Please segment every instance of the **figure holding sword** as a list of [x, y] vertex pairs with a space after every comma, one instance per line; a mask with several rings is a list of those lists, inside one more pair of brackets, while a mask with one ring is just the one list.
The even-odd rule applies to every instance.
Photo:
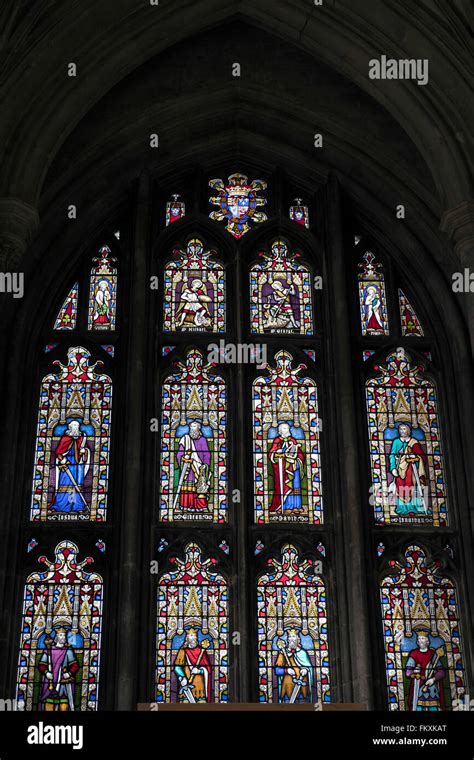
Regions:
[[205, 638], [199, 643], [198, 638], [198, 630], [194, 628], [188, 628], [185, 641], [177, 653], [174, 664], [174, 669], [180, 685], [179, 694], [179, 700], [192, 703], [211, 702], [211, 683], [212, 667], [207, 652], [211, 644], [210, 640]]
[[278, 694], [280, 703], [292, 703], [312, 701], [313, 667], [308, 653], [302, 646], [300, 634], [296, 629], [289, 629], [288, 634], [288, 640], [287, 645], [284, 639], [278, 639], [277, 646], [279, 650], [275, 664], [275, 670], [278, 680]]
[[411, 680], [408, 701], [409, 711], [438, 711], [444, 709], [444, 698], [442, 684], [445, 672], [440, 659], [445, 653], [444, 646], [439, 647], [435, 650], [430, 648], [429, 635], [429, 629], [419, 626], [417, 630], [417, 648], [410, 651], [406, 666], [406, 676]]
[[268, 284], [262, 294], [267, 303], [264, 307], [265, 316], [264, 323], [264, 328], [288, 328], [296, 330], [300, 328], [300, 313], [298, 293], [295, 283], [289, 284], [276, 278], [272, 285]]
[[81, 431], [79, 421], [74, 420], [69, 423], [67, 428], [60, 440], [55, 451], [56, 475], [55, 493], [50, 508], [50, 512], [65, 513], [83, 513], [89, 510], [84, 494], [84, 483], [90, 467], [90, 452], [85, 434]]

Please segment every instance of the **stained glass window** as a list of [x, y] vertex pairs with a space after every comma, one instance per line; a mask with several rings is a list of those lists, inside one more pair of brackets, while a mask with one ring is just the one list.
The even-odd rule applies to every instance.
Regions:
[[166, 207], [166, 227], [173, 223], [177, 221], [185, 216], [185, 203], [181, 200], [181, 196], [178, 194], [173, 194], [170, 201], [167, 202]]
[[103, 596], [103, 583], [101, 575], [83, 569], [94, 561], [89, 556], [80, 562], [78, 558], [78, 546], [66, 539], [56, 546], [54, 561], [43, 556], [38, 559], [47, 569], [33, 573], [27, 578], [24, 590], [20, 650], [17, 683], [17, 699], [23, 710], [58, 711], [88, 711], [97, 709], [98, 698]]
[[291, 522], [318, 524], [323, 522], [319, 429], [317, 389], [314, 379], [298, 376], [307, 365], [292, 366], [293, 356], [283, 349], [275, 355], [275, 367], [268, 366], [266, 375], [258, 377], [253, 383], [253, 406], [255, 502], [255, 519], [256, 523]]
[[262, 260], [250, 269], [250, 278], [251, 328], [254, 333], [284, 333], [313, 335], [313, 322], [311, 288], [311, 276], [306, 266], [298, 261], [299, 253], [290, 254], [287, 245], [281, 240], [277, 240], [272, 244], [270, 255], [263, 251], [259, 254]]
[[117, 259], [110, 257], [111, 251], [107, 245], [100, 247], [99, 257], [92, 259], [97, 265], [91, 269], [90, 285], [88, 329], [110, 331], [115, 330], [116, 322], [116, 305], [118, 278], [117, 271], [112, 265]]
[[423, 366], [412, 366], [410, 357], [401, 347], [387, 356], [386, 366], [376, 366], [375, 371], [380, 373], [366, 382], [369, 442], [372, 477], [372, 500], [376, 522], [382, 524], [408, 524], [413, 523], [440, 526], [447, 524], [446, 491], [438, 414], [437, 390], [432, 382], [424, 377]]
[[408, 546], [403, 564], [392, 561], [392, 572], [381, 583], [381, 602], [389, 709], [394, 710], [425, 711], [451, 710], [453, 700], [461, 699], [465, 691], [465, 680], [459, 619], [459, 606], [455, 584], [440, 572], [440, 563], [428, 563], [425, 552], [417, 545]]
[[400, 317], [401, 320], [402, 336], [414, 336], [421, 337], [424, 335], [422, 327], [420, 322], [413, 307], [403, 291], [398, 289]]
[[289, 218], [298, 224], [307, 228], [309, 227], [309, 213], [308, 206], [304, 205], [301, 198], [295, 198], [289, 210]]
[[197, 350], [191, 350], [187, 355], [185, 364], [177, 363], [178, 372], [167, 377], [163, 383], [162, 396], [161, 494], [159, 512], [161, 521], [202, 520], [220, 523], [227, 521], [227, 456], [226, 433], [227, 397], [225, 380], [211, 371], [212, 365], [204, 365], [203, 354]]
[[186, 249], [174, 249], [175, 259], [166, 266], [164, 277], [164, 331], [225, 332], [225, 271], [222, 265], [214, 259], [215, 251], [211, 250], [205, 251], [203, 243], [199, 238], [192, 238], [188, 243]]
[[217, 191], [218, 195], [210, 198], [210, 203], [220, 208], [210, 213], [210, 218], [217, 221], [227, 221], [226, 228], [235, 238], [239, 239], [250, 230], [250, 223], [260, 223], [267, 220], [267, 215], [262, 211], [257, 210], [266, 204], [266, 199], [261, 195], [268, 185], [265, 181], [257, 179], [249, 183], [247, 176], [238, 173], [229, 176], [227, 185], [222, 179], [213, 179], [209, 180], [209, 186]]
[[[382, 618], [367, 626], [362, 644], [373, 652], [373, 697], [389, 700], [390, 710], [449, 710], [466, 688], [458, 618], [463, 617], [451, 571], [465, 556], [454, 518], [456, 496], [466, 493], [456, 456], [450, 457], [449, 520], [445, 456], [451, 436], [441, 423], [436, 368], [427, 358], [443, 355], [436, 336], [423, 337], [429, 325], [420, 283], [409, 282], [393, 260], [364, 236], [349, 234], [355, 258], [350, 269], [333, 268], [327, 296], [352, 292], [355, 339], [350, 346], [337, 345], [329, 310], [320, 309], [315, 276], [337, 246], [313, 233], [316, 207], [282, 189], [283, 175], [273, 184], [239, 174], [217, 173], [205, 177], [211, 204], [200, 219], [201, 199], [164, 192], [157, 176], [141, 212], [165, 243], [155, 261], [159, 299], [143, 292], [142, 305], [150, 319], [145, 343], [143, 377], [131, 395], [156, 389], [151, 429], [159, 436], [143, 458], [140, 492], [133, 506], [122, 493], [122, 480], [109, 484], [114, 366], [125, 378], [136, 363], [138, 344], [133, 338], [134, 319], [118, 320], [118, 275], [133, 269], [133, 220], [136, 208], [108, 226], [100, 243], [89, 251], [81, 276], [68, 274], [37, 346], [42, 370], [32, 391], [39, 406], [31, 489], [30, 528], [18, 534], [18, 572], [27, 564], [11, 614], [21, 617], [21, 592], [25, 583], [20, 657], [8, 658], [7, 682], [17, 682], [18, 699], [30, 710], [97, 710], [100, 655], [100, 707], [113, 707], [120, 664], [115, 645], [100, 654], [104, 566], [121, 564], [113, 549], [128, 535], [134, 509], [153, 506], [144, 526], [150, 537], [136, 556], [136, 566], [148, 563], [147, 544], [157, 561], [155, 621], [143, 635], [150, 645], [149, 698], [158, 703], [220, 703], [230, 699], [257, 700], [264, 705], [330, 702], [352, 697], [342, 682], [356, 675], [331, 625], [349, 621], [344, 608], [332, 610], [332, 585], [341, 584], [343, 600], [359, 557], [367, 555], [361, 586], [369, 590], [368, 611], [381, 604]], [[338, 369], [351, 360], [359, 374], [363, 371], [367, 405], [360, 422], [368, 428], [372, 519], [359, 537], [354, 535], [338, 497], [341, 420], [335, 381]], [[143, 573], [134, 598], [123, 601], [132, 617], [145, 620], [149, 582]], [[113, 434], [119, 460], [125, 467], [130, 433], [125, 416]], [[343, 532], [348, 532], [355, 564], [334, 553]], [[345, 393], [351, 415], [360, 411], [355, 386], [346, 376]], [[321, 187], [316, 216], [326, 230], [325, 208], [334, 203]], [[120, 285], [126, 304], [138, 297], [127, 277]], [[420, 539], [436, 548], [442, 562], [431, 565]], [[317, 566], [329, 563], [339, 566], [331, 584]], [[341, 506], [342, 519], [329, 528], [327, 514]], [[322, 435], [320, 416], [330, 403], [326, 437]], [[365, 464], [363, 446], [357, 457], [363, 482]], [[120, 697], [122, 706], [134, 699], [133, 688]], [[152, 242], [140, 254], [143, 264], [153, 249]], [[11, 480], [21, 486], [25, 474], [19, 470]], [[113, 688], [102, 691], [105, 669]], [[353, 700], [365, 699], [354, 681]], [[126, 565], [121, 585], [136, 568]], [[30, 569], [39, 553], [43, 564]], [[322, 454], [325, 458], [323, 501]], [[186, 748], [197, 746], [191, 735]]]
[[111, 344], [101, 344], [101, 348], [112, 358], [114, 357], [115, 353], [115, 346]]
[[107, 500], [112, 396], [112, 380], [106, 375], [97, 374], [94, 369], [103, 362], [90, 365], [90, 353], [82, 347], [69, 348], [67, 366], [57, 360], [58, 372], [44, 377], [41, 385], [32, 496], [31, 519], [40, 521], [105, 520]]
[[200, 548], [195, 542], [186, 545], [184, 560], [170, 557], [170, 561], [177, 565], [177, 569], [162, 575], [159, 580], [157, 610], [156, 653], [156, 702], [204, 703], [227, 702], [229, 665], [228, 658], [229, 635], [228, 614], [228, 586], [223, 576], [211, 569], [216, 562], [213, 558], [203, 560]]
[[56, 330], [72, 330], [76, 329], [79, 284], [77, 281], [69, 292], [59, 312], [55, 321], [54, 328]]
[[381, 270], [381, 264], [376, 261], [374, 254], [370, 251], [366, 251], [359, 266], [360, 270], [358, 278], [359, 282], [359, 297], [362, 335], [389, 335], [387, 315], [387, 308], [384, 276]]
[[281, 564], [275, 559], [269, 560], [272, 568], [259, 578], [257, 585], [258, 663], [259, 685], [259, 701], [269, 703], [330, 703], [330, 684], [326, 593], [324, 581], [318, 576], [311, 573], [312, 560], [301, 560], [295, 547], [288, 543], [283, 547]]

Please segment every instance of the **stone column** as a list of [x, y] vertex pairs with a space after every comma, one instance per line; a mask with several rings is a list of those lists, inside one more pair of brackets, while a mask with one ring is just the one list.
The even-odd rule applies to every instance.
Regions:
[[[474, 198], [462, 203], [454, 209], [449, 210], [444, 213], [441, 220], [440, 229], [447, 234], [459, 259], [461, 274], [466, 269], [470, 269], [470, 274], [474, 274]], [[471, 347], [474, 354], [474, 286], [472, 284], [473, 292], [469, 291], [461, 297], [464, 302], [464, 309], [468, 324], [471, 342]]]
[[338, 459], [340, 468], [339, 490], [341, 503], [338, 513], [341, 519], [344, 560], [339, 566], [344, 568], [346, 595], [339, 606], [345, 606], [342, 634], [346, 633], [341, 657], [346, 659], [343, 670], [343, 678], [350, 677], [350, 683], [343, 684], [342, 694], [345, 701], [367, 704], [368, 709], [372, 709], [371, 652], [368, 621], [366, 553], [370, 544], [369, 536], [364, 537], [362, 510], [369, 508], [368, 496], [361, 501], [360, 467], [365, 465], [365, 459], [359, 449], [356, 420], [355, 395], [357, 391], [352, 363], [351, 324], [347, 295], [347, 274], [348, 266], [344, 253], [343, 230], [340, 189], [337, 179], [330, 175], [328, 190], [328, 203], [329, 219], [328, 226], [327, 285], [331, 290], [330, 302], [331, 306], [332, 343], [334, 347], [334, 370], [336, 398]]
[[30, 243], [39, 224], [39, 215], [37, 209], [18, 198], [4, 197], [0, 199], [0, 270], [4, 272], [15, 271], [19, 266], [22, 256]]
[[115, 710], [135, 710], [137, 705], [140, 601], [140, 575], [145, 570], [140, 549], [142, 511], [140, 507], [143, 477], [142, 469], [144, 438], [144, 423], [143, 406], [145, 377], [144, 362], [147, 335], [146, 312], [147, 287], [146, 276], [150, 180], [146, 172], [140, 176], [135, 217], [135, 233], [130, 271], [131, 280], [127, 372], [125, 399], [126, 434], [125, 457], [126, 467], [124, 471], [123, 484], [124, 503], [119, 527], [121, 536], [120, 550], [118, 608], [116, 620], [118, 628], [117, 645], [117, 683], [115, 699]]
[[[235, 658], [236, 669], [234, 673], [238, 674], [238, 682], [236, 686], [236, 701], [243, 702], [253, 701], [250, 689], [249, 671], [254, 659], [250, 648], [252, 640], [249, 629], [250, 625], [248, 603], [248, 597], [251, 592], [249, 583], [255, 583], [255, 578], [249, 578], [249, 535], [248, 524], [252, 517], [251, 507], [247, 502], [248, 489], [244, 486], [247, 478], [245, 453], [248, 449], [249, 443], [246, 437], [247, 422], [246, 405], [236, 403], [239, 396], [234, 401], [235, 406], [232, 415], [233, 423], [236, 427], [236, 434], [234, 438], [237, 447], [235, 452], [237, 485], [241, 494], [241, 502], [235, 505], [236, 509], [235, 517], [237, 544], [237, 575], [235, 582], [233, 606], [235, 611], [235, 619], [241, 636], [240, 645], [235, 647], [231, 644]], [[244, 285], [242, 281], [241, 255], [239, 251], [236, 261], [235, 275], [236, 287], [235, 295], [236, 337], [238, 344], [242, 344], [244, 319], [242, 294]], [[235, 366], [236, 376], [235, 388], [241, 399], [247, 398], [248, 389], [246, 388], [244, 366], [240, 362]]]

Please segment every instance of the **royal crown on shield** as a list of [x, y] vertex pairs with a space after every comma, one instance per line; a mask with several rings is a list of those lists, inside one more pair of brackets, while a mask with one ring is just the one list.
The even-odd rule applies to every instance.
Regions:
[[220, 207], [210, 213], [210, 218], [219, 221], [227, 220], [226, 228], [235, 238], [241, 238], [250, 228], [250, 221], [260, 223], [267, 220], [267, 215], [258, 209], [266, 204], [266, 199], [260, 195], [267, 187], [267, 182], [257, 179], [249, 184], [248, 177], [240, 173], [236, 173], [229, 176], [227, 185], [222, 179], [213, 179], [209, 180], [209, 186], [217, 190], [219, 194], [210, 198], [210, 203]]

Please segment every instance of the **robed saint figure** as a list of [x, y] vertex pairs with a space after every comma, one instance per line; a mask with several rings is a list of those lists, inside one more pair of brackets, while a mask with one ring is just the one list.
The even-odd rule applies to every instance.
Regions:
[[446, 673], [442, 665], [441, 657], [444, 653], [444, 647], [435, 650], [430, 647], [429, 630], [420, 628], [417, 632], [417, 648], [410, 651], [406, 666], [406, 677], [410, 679], [410, 686], [408, 698], [408, 706], [410, 711], [444, 711], [443, 679]]
[[195, 703], [211, 701], [211, 684], [212, 666], [207, 652], [210, 642], [206, 638], [199, 644], [197, 628], [188, 628], [185, 641], [177, 653], [174, 664], [174, 669], [180, 685], [179, 694], [179, 701]]
[[38, 664], [38, 668], [42, 676], [39, 700], [39, 709], [47, 711], [74, 711], [74, 699], [76, 675], [79, 670], [80, 666], [73, 649], [67, 641], [67, 630], [63, 628], [56, 628], [54, 639], [48, 635], [45, 640], [45, 648]]
[[211, 455], [207, 439], [202, 433], [201, 422], [194, 421], [189, 424], [189, 432], [181, 437], [178, 444], [177, 459], [179, 467], [179, 480], [175, 500], [175, 507], [179, 501], [180, 508], [185, 511], [200, 512], [208, 509], [208, 493], [210, 485], [209, 467], [211, 462]]
[[302, 493], [301, 489], [304, 472], [305, 455], [302, 450], [302, 442], [293, 437], [288, 423], [281, 423], [278, 427], [278, 434], [275, 438], [269, 451], [269, 457], [273, 471], [274, 492], [269, 511], [273, 513], [279, 512], [285, 515], [297, 514], [303, 511]]
[[280, 703], [288, 702], [293, 703], [312, 701], [313, 667], [308, 652], [303, 648], [299, 632], [292, 628], [288, 633], [288, 641], [287, 646], [282, 638], [278, 643], [280, 650], [275, 663], [275, 670], [278, 680], [278, 695]]
[[399, 436], [393, 440], [390, 453], [390, 470], [394, 478], [396, 501], [395, 513], [402, 516], [428, 514], [428, 509], [426, 495], [426, 484], [427, 462], [425, 453], [419, 441], [412, 437], [410, 424], [403, 423], [399, 425]]
[[50, 508], [50, 512], [67, 513], [77, 513], [86, 512], [89, 508], [84, 495], [84, 484], [90, 465], [90, 450], [87, 445], [87, 439], [80, 429], [80, 423], [74, 420], [69, 423], [68, 427], [60, 439], [54, 453], [56, 470], [55, 491]]

